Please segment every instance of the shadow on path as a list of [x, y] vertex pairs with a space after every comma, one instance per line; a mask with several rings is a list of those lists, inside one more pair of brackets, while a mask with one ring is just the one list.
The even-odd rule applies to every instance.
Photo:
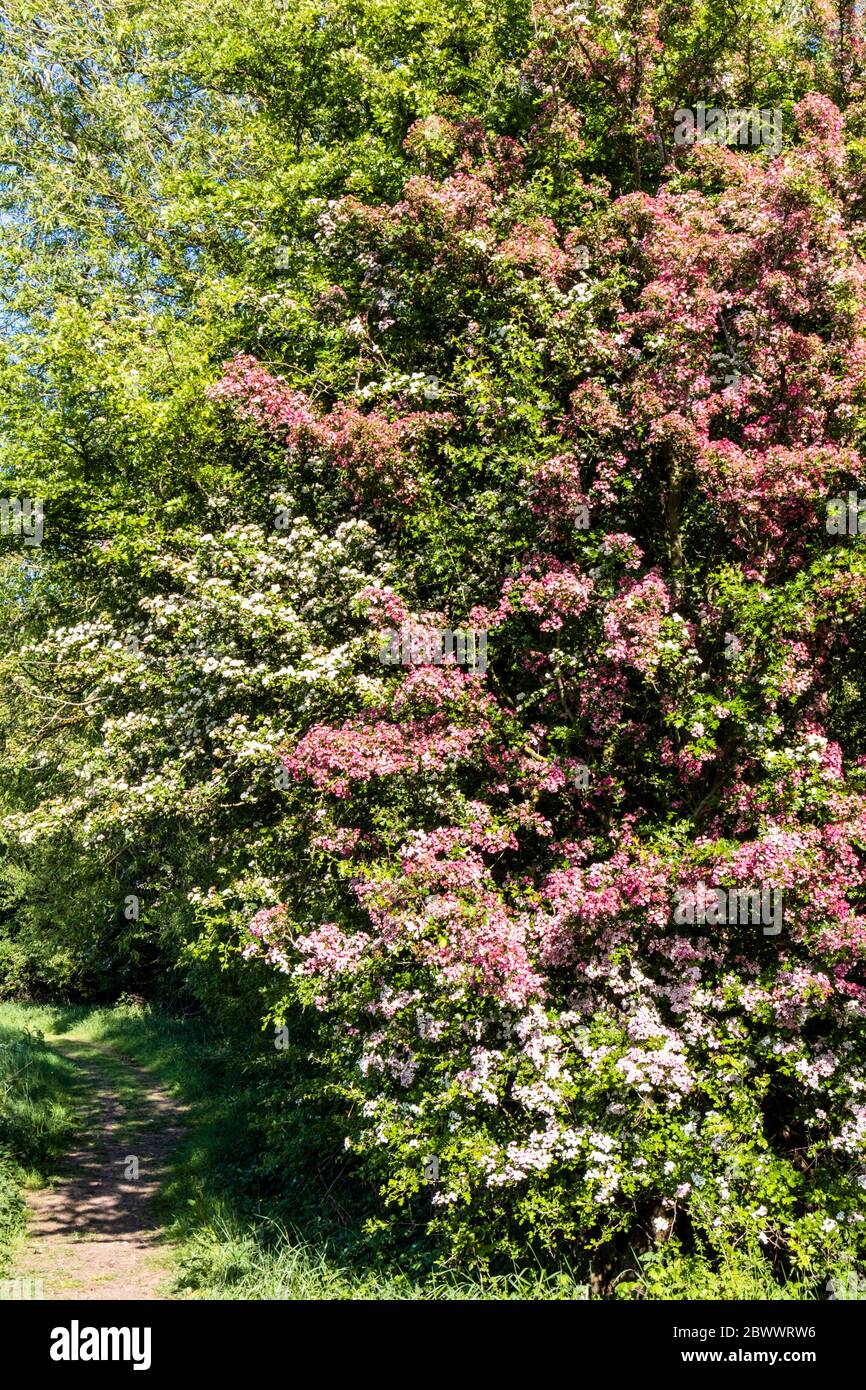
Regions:
[[164, 1236], [152, 1209], [153, 1198], [167, 1173], [170, 1151], [180, 1132], [183, 1107], [156, 1084], [150, 1075], [113, 1050], [67, 1036], [48, 1040], [64, 1055], [84, 1070], [94, 1109], [87, 1125], [91, 1142], [66, 1157], [62, 1177], [50, 1187], [27, 1194], [29, 1217], [27, 1234], [13, 1271], [16, 1278], [41, 1280], [44, 1299], [94, 1299], [147, 1300], [165, 1297]]

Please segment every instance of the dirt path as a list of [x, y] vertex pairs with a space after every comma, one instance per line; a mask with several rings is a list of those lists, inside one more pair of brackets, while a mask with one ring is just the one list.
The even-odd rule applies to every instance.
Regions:
[[88, 1041], [65, 1036], [48, 1041], [84, 1070], [92, 1111], [85, 1131], [90, 1137], [87, 1146], [68, 1154], [61, 1178], [48, 1188], [28, 1193], [29, 1220], [27, 1234], [12, 1272], [15, 1278], [41, 1280], [44, 1299], [79, 1299], [148, 1300], [166, 1297], [165, 1244], [151, 1202], [166, 1174], [168, 1155], [180, 1131], [183, 1106], [155, 1084], [152, 1077], [118, 1052]]

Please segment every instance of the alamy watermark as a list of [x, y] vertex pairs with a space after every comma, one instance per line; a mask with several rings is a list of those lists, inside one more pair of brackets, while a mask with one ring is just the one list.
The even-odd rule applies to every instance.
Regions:
[[433, 665], [456, 664], [483, 673], [487, 668], [487, 629], [437, 629], [404, 626], [402, 631], [386, 630], [382, 635], [379, 659], [383, 665]]
[[0, 535], [22, 537], [25, 546], [36, 547], [42, 544], [44, 525], [43, 501], [40, 499], [0, 497]]
[[828, 1280], [826, 1286], [829, 1300], [850, 1301], [860, 1301], [866, 1299], [866, 1281], [853, 1270], [848, 1270], [844, 1274], [835, 1276]]
[[133, 1371], [148, 1370], [151, 1364], [152, 1329], [148, 1327], [129, 1327], [81, 1326], [79, 1319], [72, 1319], [69, 1326], [57, 1326], [51, 1332], [50, 1359], [55, 1362], [92, 1361], [131, 1362]]
[[695, 108], [680, 108], [674, 114], [675, 123], [674, 142], [677, 146], [692, 144], [698, 139], [729, 145], [748, 146], [765, 146], [775, 155], [780, 154], [782, 146], [782, 112], [780, 108], [769, 109], [747, 108], [741, 109], [706, 107], [706, 103], [698, 102]]
[[830, 499], [827, 504], [826, 530], [828, 535], [847, 535], [866, 534], [866, 498], [860, 498], [856, 492], [849, 491], [847, 499], [837, 498]]
[[716, 887], [708, 888], [700, 881], [696, 888], [679, 890], [673, 920], [675, 925], [745, 926], [750, 925], [762, 925], [764, 936], [775, 936], [781, 933], [783, 925], [783, 906], [781, 890], [765, 888], [740, 888], [728, 889]]
[[0, 1280], [0, 1301], [7, 1300], [44, 1300], [43, 1280], [39, 1278], [19, 1278]]

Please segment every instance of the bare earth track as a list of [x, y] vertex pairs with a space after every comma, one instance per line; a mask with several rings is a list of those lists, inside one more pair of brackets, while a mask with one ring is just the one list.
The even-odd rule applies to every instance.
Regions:
[[[53, 1300], [72, 1299], [152, 1300], [172, 1296], [165, 1292], [167, 1246], [152, 1208], [153, 1198], [166, 1175], [169, 1153], [180, 1132], [183, 1106], [156, 1084], [151, 1076], [119, 1053], [80, 1038], [50, 1038], [52, 1045], [84, 1070], [93, 1104], [89, 1145], [68, 1154], [62, 1177], [50, 1187], [27, 1194], [29, 1217], [27, 1233], [12, 1272], [20, 1280], [42, 1280], [42, 1297]], [[138, 1160], [139, 1177], [126, 1176], [132, 1156]], [[122, 1073], [124, 1100], [118, 1093], [118, 1068]]]

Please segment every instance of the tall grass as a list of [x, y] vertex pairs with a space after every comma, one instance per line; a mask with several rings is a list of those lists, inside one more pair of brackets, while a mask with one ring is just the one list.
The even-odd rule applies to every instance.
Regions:
[[[188, 1106], [181, 1140], [161, 1200], [161, 1215], [174, 1241], [177, 1295], [233, 1300], [328, 1299], [381, 1300], [570, 1300], [588, 1297], [586, 1257], [578, 1268], [543, 1269], [535, 1265], [488, 1274], [441, 1267], [423, 1231], [380, 1207], [377, 1193], [357, 1189], [356, 1175], [322, 1168], [320, 1118], [289, 1100], [283, 1064], [267, 1040], [216, 1028], [203, 1018], [174, 1019], [141, 1005], [124, 1004], [112, 1008], [0, 1005], [0, 1097], [9, 1096], [0, 1126], [10, 1178], [6, 1221], [12, 1233], [21, 1222], [16, 1190], [29, 1171], [44, 1174], [56, 1165], [75, 1128], [75, 1068], [44, 1042], [40, 1033], [99, 1043], [119, 1058], [141, 1065]], [[820, 1278], [779, 1281], [759, 1252], [730, 1251], [723, 1259], [671, 1246], [634, 1259], [614, 1282], [611, 1296], [622, 1299], [804, 1299], [824, 1297], [829, 1270]], [[126, 1069], [106, 1058], [106, 1071], [126, 1103], [135, 1105], [138, 1080]], [[2, 1235], [3, 1167], [0, 1159], [0, 1231]]]
[[76, 1127], [76, 1069], [45, 1043], [39, 1024], [45, 1021], [40, 1012], [16, 1004], [0, 1004], [0, 1269], [4, 1269], [26, 1219], [22, 1188], [42, 1181], [54, 1171], [73, 1140]]
[[[160, 1199], [160, 1213], [176, 1243], [177, 1293], [224, 1299], [561, 1299], [585, 1297], [587, 1290], [569, 1271], [550, 1273], [534, 1267], [475, 1278], [437, 1268], [434, 1254], [419, 1240], [415, 1247], [391, 1240], [387, 1221], [370, 1221], [371, 1202], [380, 1216], [377, 1194], [362, 1194], [359, 1200], [338, 1182], [326, 1193], [318, 1179], [317, 1156], [305, 1149], [309, 1126], [303, 1114], [294, 1113], [283, 1127], [280, 1060], [267, 1038], [219, 1030], [203, 1018], [171, 1018], [146, 1006], [129, 1004], [111, 1007], [3, 1005], [21, 1023], [27, 1019], [53, 1037], [93, 1042], [144, 1068], [189, 1108], [171, 1174]], [[106, 1071], [127, 1103], [132, 1089], [106, 1058]], [[279, 1154], [271, 1151], [275, 1133], [281, 1134]]]

